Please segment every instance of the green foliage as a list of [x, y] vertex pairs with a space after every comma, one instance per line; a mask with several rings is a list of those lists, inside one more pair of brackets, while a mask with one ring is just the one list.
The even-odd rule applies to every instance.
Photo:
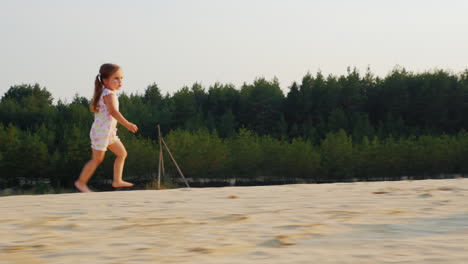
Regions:
[[[206, 178], [222, 178], [223, 174], [222, 173], [226, 166], [227, 165], [228, 151], [227, 147], [217, 135], [206, 130], [198, 130], [194, 132], [190, 132], [185, 130], [176, 130], [170, 132], [165, 139], [165, 141], [184, 174], [187, 177], [195, 179]], [[165, 160], [169, 166], [168, 168], [174, 177], [179, 177], [171, 159], [170, 156], [165, 156]], [[165, 154], [167, 152], [163, 150]]]
[[231, 176], [239, 178], [254, 178], [258, 176], [262, 176], [262, 172], [258, 170], [263, 155], [259, 140], [259, 137], [250, 131], [244, 128], [241, 128], [238, 134], [233, 137], [227, 139], [226, 143], [229, 149], [229, 161], [228, 172]]
[[281, 161], [280, 166], [280, 175], [283, 175], [283, 177], [305, 179], [317, 181], [321, 180], [321, 156], [319, 150], [309, 141], [305, 141], [298, 139], [293, 139], [290, 144], [284, 144], [280, 161]]
[[354, 151], [351, 136], [350, 138], [342, 128], [337, 132], [332, 132], [328, 133], [321, 145], [322, 168], [330, 181], [341, 181], [345, 179], [351, 179], [354, 175]]
[[[130, 180], [136, 181], [140, 181], [142, 180], [146, 181], [157, 176], [159, 150], [154, 142], [148, 139], [141, 138], [137, 137], [127, 137], [124, 142], [128, 155], [125, 163], [124, 172], [126, 178]], [[108, 153], [107, 156], [113, 156], [113, 153]]]
[[[425, 178], [445, 174], [468, 174], [468, 136], [468, 70], [458, 75], [442, 70], [414, 74], [398, 67], [384, 78], [375, 78], [369, 70], [362, 76], [355, 68], [342, 76], [323, 76], [321, 72], [305, 75], [300, 82], [292, 84], [285, 96], [276, 78], [270, 81], [260, 78], [251, 83], [246, 83], [238, 90], [231, 84], [216, 83], [207, 89], [198, 83], [184, 87], [173, 94], [162, 95], [158, 85], [154, 83], [148, 86], [142, 95], [122, 93], [119, 98], [121, 112], [129, 120], [138, 125], [139, 131], [135, 136], [119, 124], [118, 134], [127, 149], [128, 155], [124, 169], [125, 177], [136, 182], [153, 182], [157, 174], [159, 149], [156, 127], [160, 123], [163, 136], [185, 175], [193, 181], [225, 182], [233, 178], [245, 183], [313, 181], [317, 182], [398, 179], [402, 176]], [[71, 103], [59, 101], [54, 105], [52, 95], [38, 84], [13, 85], [0, 99], [0, 188], [30, 188], [37, 193], [48, 193], [72, 187], [84, 164], [91, 158], [89, 132], [94, 116], [89, 110], [89, 99], [75, 95]], [[89, 184], [97, 188], [112, 179], [114, 156], [108, 153], [103, 164], [98, 168]], [[180, 178], [169, 156], [165, 153], [166, 168], [170, 178]], [[174, 186], [169, 182], [165, 182], [165, 186]]]
[[270, 82], [262, 78], [255, 80], [252, 86], [244, 84], [240, 93], [240, 105], [241, 109], [240, 116], [240, 122], [246, 126], [246, 128], [256, 131], [259, 135], [264, 135], [270, 133], [271, 129], [277, 127], [278, 122], [281, 118], [282, 104], [284, 96], [279, 86], [278, 80], [275, 79]]

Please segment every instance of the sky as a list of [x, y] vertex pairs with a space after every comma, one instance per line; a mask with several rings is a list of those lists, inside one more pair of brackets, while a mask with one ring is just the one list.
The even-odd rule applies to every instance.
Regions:
[[198, 81], [207, 89], [216, 82], [233, 84], [238, 89], [245, 83], [252, 83], [256, 78], [277, 79], [285, 95], [293, 82], [300, 82], [308, 72], [338, 75], [345, 74], [348, 67], [356, 67], [363, 75], [369, 66], [374, 75], [385, 76], [398, 65], [414, 73], [443, 68], [456, 74], [468, 69], [468, 1], [464, 0], [218, 0], [73, 0], [0, 0], [0, 97], [13, 85], [37, 83], [51, 92], [54, 98], [70, 102], [75, 94], [91, 98], [93, 91], [94, 80], [101, 64], [109, 62], [120, 65], [124, 73], [123, 92], [143, 94], [147, 86], [156, 83], [163, 94], [171, 94]]

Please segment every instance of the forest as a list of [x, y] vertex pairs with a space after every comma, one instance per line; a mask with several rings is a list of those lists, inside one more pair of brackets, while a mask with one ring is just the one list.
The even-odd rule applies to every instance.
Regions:
[[[142, 94], [119, 92], [120, 111], [130, 121], [138, 125], [139, 130], [135, 135], [118, 125], [118, 134], [128, 152], [124, 170], [124, 179], [135, 183], [135, 189], [152, 189], [158, 173], [159, 144], [156, 125], [160, 125], [163, 137], [191, 186], [259, 185], [293, 183], [316, 183], [433, 178], [468, 174], [468, 69], [460, 74], [438, 69], [415, 74], [401, 67], [396, 67], [384, 77], [375, 76], [369, 69], [363, 74], [356, 69], [349, 68], [346, 74], [325, 76], [320, 72], [306, 74], [301, 81], [292, 83], [284, 94], [276, 78], [270, 80], [260, 77], [237, 88], [231, 84], [216, 83], [206, 88], [198, 83], [183, 87], [172, 94], [163, 94], [156, 83], [148, 85]], [[36, 193], [57, 193], [70, 191], [84, 164], [91, 158], [89, 133], [94, 116], [89, 109], [90, 99], [76, 94], [71, 102], [60, 100], [54, 101], [53, 95], [38, 83], [12, 85], [0, 99], [0, 189], [21, 190], [32, 190]], [[108, 150], [105, 159], [88, 184], [95, 190], [110, 190], [114, 155]], [[168, 188], [183, 187], [182, 182], [169, 157], [164, 153], [166, 174], [162, 183]]]

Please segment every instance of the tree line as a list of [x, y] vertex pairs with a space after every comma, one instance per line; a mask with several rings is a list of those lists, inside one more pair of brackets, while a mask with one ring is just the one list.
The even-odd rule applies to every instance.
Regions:
[[[385, 77], [374, 76], [369, 70], [363, 75], [354, 69], [341, 76], [306, 73], [300, 83], [293, 82], [284, 95], [277, 79], [258, 78], [252, 84], [244, 83], [238, 90], [234, 85], [217, 83], [206, 88], [197, 83], [182, 88], [172, 94], [162, 94], [157, 84], [148, 85], [143, 94], [129, 94], [122, 92], [119, 97], [120, 111], [140, 128], [135, 136], [120, 126], [118, 133], [129, 153], [124, 171], [125, 179], [141, 182], [140, 188], [156, 177], [159, 151], [155, 125], [160, 124], [164, 137], [185, 174], [195, 184], [204, 185], [236, 179], [238, 184], [295, 182], [299, 179], [309, 182], [327, 182], [356, 180], [398, 179], [402, 176], [429, 177], [445, 173], [466, 173], [468, 169], [465, 160], [468, 153], [468, 118], [468, 70], [458, 74], [442, 70], [414, 73], [401, 68], [396, 68]], [[91, 154], [89, 132], [94, 116], [89, 110], [89, 99], [76, 94], [71, 103], [59, 100], [55, 104], [51, 93], [38, 84], [13, 85], [0, 99], [0, 188], [34, 187], [39, 182], [46, 182], [46, 188], [69, 188]], [[104, 183], [112, 178], [112, 155], [110, 151], [89, 185], [105, 190]], [[167, 182], [178, 178], [175, 168], [167, 161]]]

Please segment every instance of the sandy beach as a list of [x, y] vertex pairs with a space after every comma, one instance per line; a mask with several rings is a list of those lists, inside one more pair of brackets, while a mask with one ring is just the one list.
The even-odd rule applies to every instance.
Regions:
[[380, 263], [467, 263], [468, 256], [468, 179], [453, 179], [449, 180], [432, 180], [365, 183], [303, 184], [275, 186], [175, 189], [170, 190], [120, 191], [107, 192], [12, 196], [0, 197], [0, 264], [15, 263], [214, 263]]

